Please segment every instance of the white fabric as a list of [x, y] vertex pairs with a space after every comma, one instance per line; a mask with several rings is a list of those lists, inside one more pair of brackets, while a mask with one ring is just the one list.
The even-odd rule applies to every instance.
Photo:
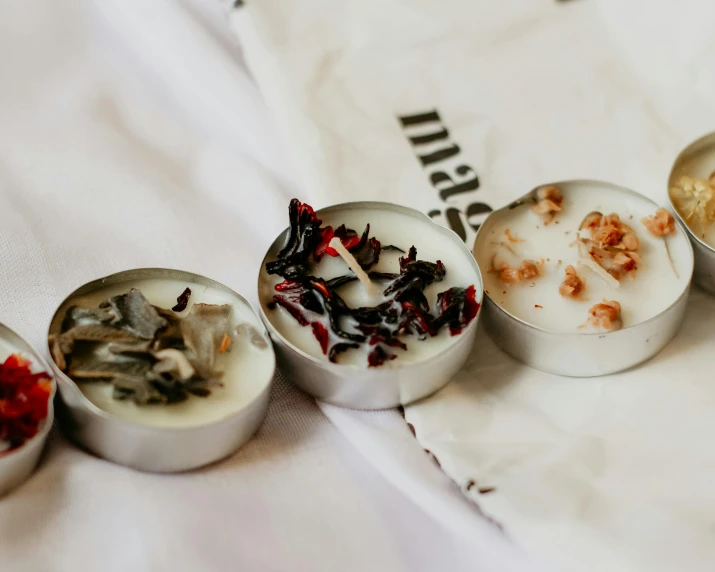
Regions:
[[[0, 170], [0, 319], [43, 349], [48, 322], [57, 304], [75, 287], [98, 276], [128, 268], [153, 265], [189, 269], [219, 280], [254, 299], [258, 265], [267, 246], [286, 224], [286, 207], [295, 179], [256, 89], [242, 66], [240, 53], [217, 2], [164, 0], [27, 0], [0, 3]], [[321, 413], [313, 401], [278, 379], [268, 417], [255, 439], [224, 463], [183, 475], [164, 476], [139, 473], [89, 456], [54, 433], [40, 469], [26, 484], [0, 501], [0, 568], [3, 572], [156, 571], [319, 571], [508, 570], [507, 566], [485, 567], [478, 549], [437, 522], [385, 480], [350, 445]], [[446, 491], [453, 485], [435, 467], [430, 470]]]
[[[468, 207], [482, 202], [495, 208], [543, 183], [572, 178], [598, 178], [620, 183], [664, 203], [668, 172], [680, 148], [714, 126], [715, 42], [711, 31], [715, 5], [705, 1], [652, 2], [511, 0], [505, 2], [448, 0], [261, 0], [232, 10], [232, 22], [244, 46], [247, 60], [294, 148], [302, 177], [321, 204], [361, 198], [391, 200], [420, 208], [444, 224], [449, 207], [460, 212], [468, 243], [482, 215], [478, 206], [467, 221]], [[452, 386], [405, 411], [421, 443], [439, 459], [443, 468], [488, 515], [500, 522], [511, 537], [554, 570], [630, 571], [711, 570], [715, 555], [713, 530], [715, 464], [709, 437], [713, 434], [715, 391], [710, 381], [708, 337], [715, 314], [715, 300], [694, 292], [682, 332], [660, 356], [639, 369], [601, 379], [573, 380], [540, 373], [510, 361], [481, 333], [473, 356]], [[388, 430], [374, 425], [379, 416], [321, 406], [338, 428], [389, 478], [438, 519], [459, 529], [466, 516], [464, 508], [431, 485], [418, 460], [405, 452], [404, 431], [391, 423]], [[422, 166], [417, 159], [456, 145], [460, 152]], [[480, 178], [480, 188], [466, 188], [474, 173]], [[439, 119], [414, 118], [436, 109]]]

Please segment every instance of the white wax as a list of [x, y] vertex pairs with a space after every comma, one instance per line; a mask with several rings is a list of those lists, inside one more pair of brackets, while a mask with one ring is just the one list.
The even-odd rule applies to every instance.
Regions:
[[267, 345], [263, 348], [255, 346], [248, 337], [236, 335], [235, 330], [239, 324], [247, 323], [262, 333], [263, 328], [259, 320], [250, 307], [229, 293], [202, 285], [178, 280], [152, 279], [119, 283], [70, 300], [72, 304], [84, 307], [95, 308], [103, 301], [113, 296], [128, 292], [132, 288], [138, 288], [151, 304], [168, 309], [176, 305], [176, 298], [188, 287], [192, 290], [187, 309], [177, 315], [185, 317], [195, 303], [220, 304], [229, 304], [233, 306], [229, 334], [232, 340], [229, 350], [217, 356], [216, 369], [223, 372], [222, 387], [213, 387], [208, 397], [190, 396], [182, 402], [165, 405], [138, 405], [130, 400], [117, 400], [112, 397], [113, 390], [111, 383], [95, 382], [77, 382], [83, 394], [100, 409], [132, 422], [161, 427], [188, 427], [202, 425], [218, 421], [227, 417], [249, 404], [270, 382], [275, 363], [269, 340], [265, 340]]
[[[608, 185], [578, 181], [559, 187], [564, 197], [561, 211], [550, 224], [544, 225], [544, 217], [531, 211], [531, 202], [510, 210], [506, 209], [493, 214], [486, 223], [475, 246], [475, 255], [483, 275], [485, 292], [506, 311], [525, 322], [550, 331], [576, 333], [590, 333], [596, 331], [592, 326], [581, 327], [587, 322], [589, 308], [603, 299], [618, 301], [623, 309], [621, 315], [624, 328], [652, 318], [672, 305], [687, 288], [692, 259], [687, 237], [679, 228], [664, 239], [652, 236], [642, 224], [640, 219], [654, 213], [658, 208], [645, 198], [630, 194]], [[615, 213], [634, 230], [640, 242], [638, 253], [643, 257], [632, 280], [628, 275], [621, 280], [619, 288], [614, 288], [591, 270], [578, 266], [578, 248], [575, 244], [577, 231], [583, 218], [593, 210], [605, 214]], [[511, 284], [503, 282], [496, 273], [490, 272], [494, 255], [516, 268], [522, 260], [544, 261], [540, 277]], [[565, 277], [564, 268], [569, 264], [574, 266], [578, 274], [586, 283], [585, 289], [578, 299], [563, 297], [558, 290]], [[494, 243], [505, 240], [505, 230], [526, 242], [508, 242], [515, 254]], [[666, 245], [672, 258], [671, 265]]]
[[[687, 176], [700, 179], [708, 180], [710, 176], [715, 170], [715, 145], [710, 145], [703, 148], [690, 156], [677, 167], [671, 175], [670, 180], [670, 185], [677, 184], [682, 176]], [[703, 236], [698, 233], [698, 238], [715, 249], [715, 225], [710, 225]]]
[[[367, 223], [371, 225], [370, 236], [378, 239], [383, 246], [394, 245], [407, 252], [413, 244], [417, 250], [417, 259], [433, 262], [441, 260], [447, 269], [443, 280], [429, 285], [424, 291], [431, 308], [435, 307], [437, 294], [453, 287], [467, 287], [473, 284], [477, 290], [477, 298], [481, 299], [479, 278], [468, 251], [455, 244], [457, 238], [444, 235], [429, 221], [392, 211], [365, 208], [333, 211], [328, 214], [319, 214], [324, 226], [329, 225], [335, 227], [344, 224], [361, 235]], [[448, 328], [444, 326], [437, 335], [421, 341], [415, 336], [399, 336], [408, 347], [406, 351], [395, 348], [397, 359], [387, 361], [380, 367], [397, 368], [409, 363], [425, 360], [442, 352], [459, 337], [450, 335]], [[328, 361], [328, 357], [323, 353], [310, 327], [301, 327], [285, 309], [278, 307], [267, 312], [268, 318], [278, 331], [293, 345], [308, 354], [323, 361]], [[384, 296], [370, 297], [358, 280], [340, 287], [337, 291], [350, 308], [377, 305], [385, 300]], [[327, 280], [350, 273], [347, 265], [341, 258], [324, 255], [319, 263], [311, 270], [313, 275]], [[337, 363], [359, 367], [367, 367], [367, 355], [372, 348], [365, 344], [358, 349], [350, 349], [338, 355]], [[398, 273], [400, 252], [386, 251], [381, 253], [378, 264], [370, 268], [369, 272], [383, 272]], [[271, 276], [271, 286], [283, 281], [281, 277]]]

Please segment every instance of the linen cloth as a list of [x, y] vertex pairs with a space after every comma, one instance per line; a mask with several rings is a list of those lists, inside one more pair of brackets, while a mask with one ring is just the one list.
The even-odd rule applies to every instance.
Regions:
[[[299, 192], [291, 166], [259, 94], [243, 66], [241, 54], [218, 2], [159, 0], [27, 0], [0, 4], [0, 318], [43, 352], [50, 317], [61, 300], [78, 285], [108, 273], [143, 266], [175, 267], [205, 274], [254, 299], [258, 266], [267, 246], [286, 225], [288, 200]], [[0, 501], [0, 568], [3, 572], [152, 571], [246, 571], [425, 570], [509, 570], [513, 550], [502, 540], [503, 558], [488, 560], [483, 549], [435, 521], [376, 472], [322, 414], [313, 401], [278, 378], [268, 417], [255, 438], [234, 456], [214, 466], [181, 475], [149, 475], [116, 466], [82, 452], [54, 433], [40, 468], [26, 484]], [[428, 464], [437, 488], [461, 501], [447, 478]]]
[[[653, 2], [510, 0], [504, 2], [405, 0], [266, 0], [236, 5], [230, 13], [249, 65], [294, 150], [302, 180], [322, 205], [344, 200], [387, 199], [418, 208], [462, 235], [469, 245], [484, 214], [541, 184], [568, 179], [594, 178], [620, 183], [664, 203], [668, 173], [677, 153], [690, 141], [714, 128], [715, 44], [711, 30], [715, 6], [705, 1]], [[715, 522], [715, 458], [709, 441], [714, 432], [715, 394], [709, 367], [714, 300], [695, 291], [683, 327], [673, 343], [650, 363], [622, 374], [587, 380], [560, 378], [523, 367], [501, 353], [481, 332], [471, 359], [451, 386], [404, 411], [420, 442], [441, 462], [442, 469], [512, 538], [552, 570], [623, 571], [711, 570], [715, 555], [712, 533]], [[348, 412], [324, 404], [323, 411], [386, 476], [443, 523], [460, 529], [463, 510], [434, 492], [415, 459], [404, 453], [405, 429], [383, 428], [384, 415]]]

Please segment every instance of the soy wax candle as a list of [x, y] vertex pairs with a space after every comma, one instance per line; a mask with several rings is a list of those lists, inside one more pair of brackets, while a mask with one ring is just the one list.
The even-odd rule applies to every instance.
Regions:
[[669, 198], [676, 214], [685, 227], [693, 247], [695, 259], [695, 268], [693, 278], [695, 284], [709, 293], [715, 296], [715, 133], [710, 133], [689, 144], [677, 157], [671, 170], [668, 183]]
[[291, 226], [274, 241], [263, 262], [259, 277], [259, 298], [262, 316], [276, 345], [279, 367], [296, 385], [318, 398], [342, 406], [364, 409], [380, 409], [409, 403], [442, 388], [464, 363], [473, 343], [482, 295], [481, 274], [468, 250], [454, 233], [436, 224], [420, 212], [390, 203], [368, 202], [345, 203], [314, 212], [311, 207], [293, 199], [289, 210]]
[[275, 355], [264, 327], [248, 302], [228, 287], [202, 276], [178, 270], [149, 268], [124, 271], [86, 284], [68, 296], [54, 314], [48, 332], [48, 348], [58, 383], [62, 405], [60, 419], [62, 428], [77, 444], [108, 460], [142, 470], [154, 472], [175, 472], [193, 469], [224, 458], [250, 439], [266, 415], [270, 388], [275, 370]]
[[683, 315], [693, 267], [692, 250], [684, 232], [667, 211], [639, 194], [612, 184], [596, 181], [569, 181], [540, 187], [506, 207], [494, 212], [480, 229], [474, 245], [474, 254], [484, 276], [486, 297], [485, 321], [488, 332], [502, 349], [521, 361], [538, 369], [569, 376], [595, 376], [626, 369], [655, 355], [674, 335]]

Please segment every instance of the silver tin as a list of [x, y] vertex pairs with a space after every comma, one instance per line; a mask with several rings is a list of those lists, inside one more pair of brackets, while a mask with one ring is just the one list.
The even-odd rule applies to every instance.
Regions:
[[[266, 415], [273, 374], [257, 397], [244, 407], [225, 419], [201, 426], [173, 428], [158, 427], [132, 422], [118, 417], [99, 408], [86, 398], [74, 381], [58, 368], [51, 356], [48, 345], [49, 360], [55, 373], [61, 399], [58, 409], [58, 419], [63, 432], [83, 449], [107, 460], [142, 471], [166, 473], [191, 470], [220, 460], [232, 454], [254, 435]], [[226, 292], [250, 308], [250, 302], [226, 286], [203, 276], [184, 271], [155, 268], [143, 268], [120, 272], [85, 284], [70, 294], [55, 311], [49, 326], [48, 335], [57, 332], [67, 309], [75, 298], [113, 284], [150, 279], [172, 279], [204, 285]], [[267, 332], [263, 329], [262, 333], [268, 345], [267, 351], [272, 352]]]
[[[653, 357], [666, 346], [676, 333], [683, 319], [689, 292], [690, 276], [683, 292], [673, 304], [656, 316], [632, 326], [616, 331], [604, 333], [572, 333], [552, 332], [530, 324], [512, 315], [493, 300], [489, 294], [485, 295], [483, 322], [487, 332], [499, 347], [515, 359], [536, 369], [568, 377], [594, 377], [618, 372], [635, 366]], [[476, 257], [480, 240], [487, 236], [490, 226], [502, 214], [521, 205], [531, 204], [532, 198], [538, 189], [546, 185], [540, 186], [506, 206], [491, 213], [477, 233], [473, 251]], [[654, 211], [659, 205], [636, 192], [610, 183], [591, 180], [575, 180], [551, 183], [560, 188], [594, 184], [618, 190], [652, 202]], [[689, 268], [692, 274], [692, 249]], [[685, 232], [678, 224], [677, 232]]]
[[56, 381], [52, 376], [52, 372], [45, 362], [23, 338], [5, 325], [0, 324], [0, 338], [21, 353], [31, 357], [37, 368], [46, 372], [51, 379], [52, 389], [49, 399], [48, 415], [37, 435], [12, 452], [0, 456], [0, 496], [5, 495], [28, 479], [35, 469], [45, 445], [54, 420], [54, 409], [53, 400], [56, 390]]
[[284, 230], [272, 244], [262, 262], [258, 280], [259, 307], [261, 316], [275, 344], [279, 368], [287, 378], [304, 391], [320, 400], [346, 408], [369, 410], [385, 409], [408, 404], [427, 396], [444, 387], [464, 364], [473, 346], [482, 302], [482, 281], [479, 269], [468, 250], [458, 236], [450, 230], [440, 226], [419, 211], [391, 203], [375, 202], [348, 202], [316, 211], [319, 216], [339, 211], [361, 209], [380, 209], [408, 215], [430, 225], [454, 242], [454, 247], [463, 250], [469, 263], [473, 265], [475, 273], [475, 282], [480, 310], [475, 318], [443, 353], [424, 361], [406, 364], [402, 367], [372, 368], [337, 364], [320, 360], [304, 352], [285, 339], [268, 318], [269, 309], [268, 304], [272, 302], [274, 293], [269, 275], [265, 272], [265, 264], [275, 259], [287, 240], [289, 229]]
[[[694, 250], [695, 264], [693, 279], [694, 284], [710, 294], [715, 296], [715, 248], [709, 245], [694, 233], [683, 219], [673, 204], [670, 190], [682, 175], [686, 175], [707, 179], [710, 173], [715, 170], [715, 131], [698, 139], [690, 144], [678, 155], [670, 172], [668, 183], [668, 194], [671, 206], [679, 221], [685, 228]], [[700, 165], [692, 166], [696, 162]]]

